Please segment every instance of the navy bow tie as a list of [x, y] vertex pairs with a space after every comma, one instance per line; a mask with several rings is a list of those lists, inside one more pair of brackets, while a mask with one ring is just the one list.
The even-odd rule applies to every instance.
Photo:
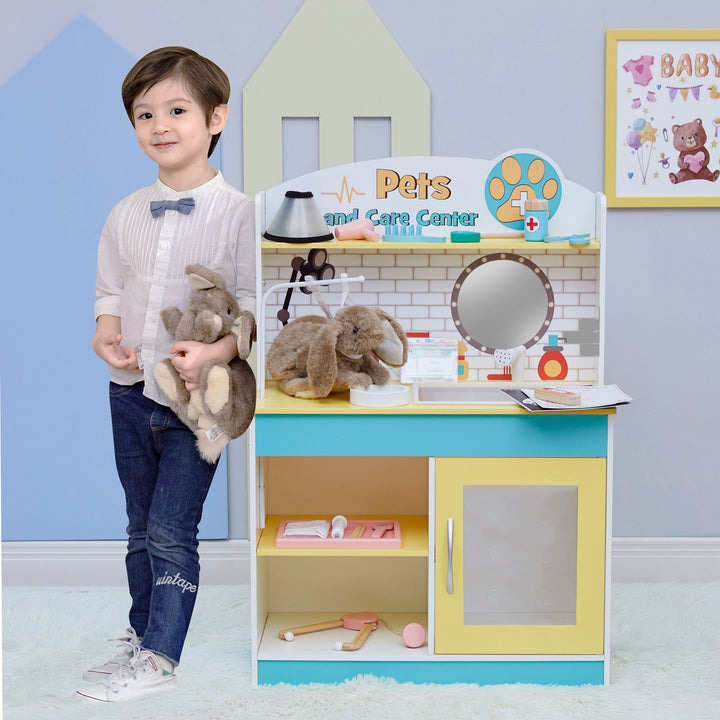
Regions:
[[158, 217], [164, 214], [165, 210], [175, 210], [187, 215], [187, 214], [191, 213], [195, 205], [193, 197], [185, 197], [175, 201], [150, 201], [150, 210], [153, 217]]

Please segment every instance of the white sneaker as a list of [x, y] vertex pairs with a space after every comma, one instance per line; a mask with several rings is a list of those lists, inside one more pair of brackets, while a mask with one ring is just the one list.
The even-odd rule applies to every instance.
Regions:
[[83, 674], [83, 680], [90, 682], [102, 681], [108, 678], [121, 667], [127, 665], [133, 657], [134, 652], [134, 648], [140, 646], [140, 639], [133, 628], [128, 627], [126, 631], [126, 637], [108, 641], [125, 645], [121, 652], [111, 659], [103, 664], [92, 667]]
[[173, 689], [177, 686], [177, 680], [172, 663], [168, 660], [148, 650], [140, 650], [139, 646], [135, 646], [133, 656], [127, 664], [121, 667], [107, 679], [94, 685], [77, 690], [75, 694], [86, 700], [98, 702], [114, 702], [144, 698]]

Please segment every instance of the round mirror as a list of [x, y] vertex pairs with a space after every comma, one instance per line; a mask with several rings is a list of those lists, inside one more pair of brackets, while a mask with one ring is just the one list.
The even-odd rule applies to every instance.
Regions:
[[511, 253], [497, 253], [481, 257], [466, 267], [456, 281], [452, 292], [451, 309], [454, 322], [464, 341], [484, 352], [491, 354], [500, 349], [509, 349], [521, 346], [528, 348], [538, 342], [548, 329], [554, 313], [554, 297], [549, 280], [540, 268], [528, 259]]

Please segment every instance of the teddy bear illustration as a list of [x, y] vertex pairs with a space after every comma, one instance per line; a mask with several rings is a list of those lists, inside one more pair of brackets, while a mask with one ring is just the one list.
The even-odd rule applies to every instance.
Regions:
[[720, 177], [720, 170], [711, 171], [708, 167], [710, 157], [705, 145], [707, 136], [699, 117], [690, 122], [672, 126], [674, 148], [679, 151], [678, 163], [679, 171], [675, 173], [669, 173], [669, 180], [674, 184], [689, 180], [702, 179], [714, 182]]

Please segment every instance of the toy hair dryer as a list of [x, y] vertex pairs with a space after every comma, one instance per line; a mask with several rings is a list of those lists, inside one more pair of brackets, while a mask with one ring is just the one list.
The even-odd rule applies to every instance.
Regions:
[[334, 232], [335, 238], [340, 241], [345, 240], [368, 240], [372, 242], [381, 242], [381, 235], [375, 231], [373, 223], [369, 218], [361, 218], [345, 224], [334, 226]]

